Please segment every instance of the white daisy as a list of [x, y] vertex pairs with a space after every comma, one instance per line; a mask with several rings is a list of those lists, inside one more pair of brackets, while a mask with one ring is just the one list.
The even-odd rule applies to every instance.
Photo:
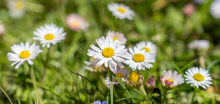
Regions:
[[134, 47], [134, 49], [129, 48], [130, 54], [126, 55], [128, 56], [123, 56], [127, 59], [129, 59], [124, 62], [124, 63], [128, 64], [130, 68], [131, 67], [134, 70], [138, 69], [141, 70], [141, 69], [145, 70], [145, 68], [149, 68], [148, 69], [154, 66], [151, 63], [155, 62], [155, 54], [151, 54], [147, 52], [147, 54], [145, 50], [141, 50], [136, 47]]
[[107, 34], [107, 36], [105, 37], [113, 38], [113, 40], [114, 42], [117, 38], [120, 42], [121, 40], [121, 44], [126, 44], [127, 40], [124, 35], [123, 33], [116, 32], [112, 31], [108, 31]]
[[214, 18], [219, 19], [220, 19], [220, 0], [214, 0], [211, 4], [210, 9], [210, 13]]
[[197, 40], [190, 42], [188, 45], [189, 48], [194, 49], [198, 49], [201, 50], [199, 49], [207, 50], [209, 48], [210, 42], [207, 40]]
[[84, 20], [84, 18], [78, 15], [73, 13], [73, 14], [68, 15], [66, 19], [66, 22], [69, 27], [70, 28], [74, 31], [77, 31], [82, 30], [86, 31], [89, 26], [89, 23]]
[[8, 52], [7, 55], [7, 56], [10, 61], [14, 61], [15, 62], [11, 64], [12, 66], [16, 64], [18, 65], [15, 66], [15, 70], [16, 69], [22, 64], [26, 61], [31, 65], [34, 63], [30, 60], [37, 58], [35, 57], [41, 52], [43, 51], [39, 49], [41, 48], [35, 43], [34, 42], [31, 46], [28, 41], [27, 43], [26, 41], [25, 45], [22, 41], [19, 46], [19, 44], [15, 44], [12, 46], [11, 47], [12, 52]]
[[117, 40], [113, 41], [113, 38], [109, 38], [107, 37], [105, 38], [104, 36], [96, 40], [98, 45], [100, 48], [97, 47], [92, 44], [92, 45], [89, 46], [93, 49], [89, 49], [87, 55], [92, 57], [96, 58], [96, 59], [92, 61], [92, 67], [96, 67], [94, 66], [100, 67], [103, 63], [106, 68], [109, 66], [112, 71], [116, 70], [116, 67], [118, 64], [120, 68], [124, 67], [122, 63], [120, 62], [124, 62], [124, 58], [123, 60], [122, 56], [126, 55], [127, 49], [125, 49], [125, 45], [121, 45], [121, 42]]
[[9, 13], [12, 18], [18, 18], [22, 17], [25, 13], [25, 2], [22, 0], [10, 0], [9, 2], [8, 0], [8, 5], [7, 6], [9, 10]]
[[146, 41], [143, 41], [139, 42], [136, 46], [137, 48], [141, 50], [145, 50], [145, 52], [150, 52], [148, 53], [156, 54], [157, 52], [156, 53], [157, 48], [155, 44], [149, 41], [145, 42]]
[[41, 44], [44, 44], [41, 46], [45, 47], [47, 44], [48, 49], [49, 48], [51, 43], [52, 44], [54, 45], [62, 40], [66, 39], [65, 38], [66, 33], [65, 33], [63, 28], [59, 28], [59, 27], [52, 23], [50, 24], [45, 24], [44, 26], [40, 26], [42, 27], [35, 29], [37, 30], [33, 32], [36, 37], [35, 37], [32, 39], [39, 40]]
[[134, 16], [134, 11], [129, 8], [129, 7], [122, 4], [114, 3], [110, 3], [112, 4], [108, 4], [108, 8], [110, 12], [111, 11], [113, 15], [117, 18], [122, 19], [126, 19], [126, 18], [130, 20], [134, 19], [133, 18], [132, 16]]
[[[127, 80], [127, 76], [129, 75], [130, 71], [125, 68], [120, 68], [116, 70], [113, 72], [118, 78], [119, 78], [123, 81]], [[108, 88], [110, 85], [110, 79], [108, 75], [105, 81], [105, 83], [107, 86]], [[113, 85], [118, 84], [119, 84], [118, 80], [113, 76], [112, 75], [113, 81], [112, 79]]]
[[85, 69], [90, 71], [93, 72], [104, 71], [105, 70], [103, 66], [97, 67], [98, 66], [92, 67], [92, 61], [96, 58], [90, 57], [90, 61], [85, 61], [83, 62], [87, 65], [84, 66]]
[[172, 74], [172, 70], [167, 71], [167, 72], [164, 70], [162, 78], [160, 78], [161, 83], [164, 87], [168, 88], [172, 88], [177, 86], [183, 83], [184, 83], [184, 77], [183, 79], [182, 74], [178, 74], [177, 71], [174, 71]]
[[189, 84], [190, 82], [191, 86], [197, 86], [195, 87], [199, 88], [199, 86], [203, 87], [205, 90], [207, 86], [208, 88], [210, 83], [211, 85], [212, 83], [212, 79], [209, 73], [207, 72], [209, 71], [202, 68], [194, 67], [190, 68], [184, 73], [186, 73], [185, 78], [186, 76], [186, 83]]

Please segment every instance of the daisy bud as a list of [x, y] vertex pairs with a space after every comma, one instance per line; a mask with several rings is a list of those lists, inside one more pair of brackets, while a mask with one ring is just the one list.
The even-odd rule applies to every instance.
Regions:
[[183, 10], [184, 15], [189, 16], [193, 14], [195, 10], [195, 5], [191, 3], [187, 4], [186, 4], [183, 9], [182, 12]]
[[157, 93], [154, 93], [150, 96], [155, 97], [161, 96]]
[[130, 75], [130, 77], [129, 82], [131, 86], [139, 88], [137, 87], [140, 87], [141, 84], [143, 84], [144, 78], [142, 75], [135, 72], [132, 72]]
[[156, 80], [154, 76], [150, 77], [152, 78], [149, 78], [145, 84], [145, 88], [147, 89], [147, 93], [148, 92], [152, 91], [155, 86], [155, 84]]

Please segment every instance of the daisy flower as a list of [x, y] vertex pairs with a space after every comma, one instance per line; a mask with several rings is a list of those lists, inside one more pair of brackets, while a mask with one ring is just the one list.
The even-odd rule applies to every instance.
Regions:
[[205, 90], [207, 86], [208, 88], [210, 83], [211, 85], [212, 83], [212, 79], [209, 73], [207, 72], [209, 71], [202, 68], [194, 67], [190, 68], [184, 73], [186, 73], [185, 78], [186, 76], [186, 83], [189, 84], [190, 82], [191, 86], [197, 86], [195, 87], [199, 88], [199, 86], [203, 87]]
[[[84, 62], [86, 65], [84, 66], [85, 69], [93, 72], [97, 72], [97, 71], [105, 70], [103, 66], [97, 67], [96, 65], [95, 67], [92, 67], [92, 61], [96, 58], [90, 57], [90, 61], [84, 61]], [[102, 69], [100, 70], [100, 69]]]
[[121, 44], [126, 44], [127, 40], [124, 35], [123, 33], [116, 32], [112, 31], [108, 31], [107, 34], [107, 36], [105, 37], [113, 38], [113, 40], [114, 42], [117, 38], [120, 42], [121, 40]]
[[25, 13], [25, 2], [22, 0], [10, 0], [9, 2], [8, 0], [8, 5], [7, 6], [9, 10], [9, 15], [13, 18], [18, 18], [22, 17]]
[[191, 42], [188, 44], [188, 46], [189, 48], [194, 49], [199, 49], [208, 50], [210, 43], [208, 40], [196, 40]]
[[32, 38], [35, 40], [39, 40], [41, 44], [44, 44], [41, 46], [45, 47], [47, 44], [48, 49], [49, 48], [51, 43], [52, 44], [54, 45], [64, 39], [65, 39], [65, 37], [66, 33], [65, 33], [63, 28], [60, 28], [55, 25], [56, 24], [50, 23], [52, 24], [45, 24], [44, 26], [40, 26], [42, 27], [35, 29], [37, 30], [33, 32], [36, 37]]
[[219, 19], [220, 19], [220, 0], [214, 0], [211, 4], [210, 9], [210, 13], [214, 18]]
[[156, 52], [157, 48], [155, 44], [149, 41], [145, 42], [146, 41], [142, 41], [136, 45], [137, 48], [141, 50], [145, 50], [145, 52], [150, 52], [148, 53], [156, 54]]
[[31, 60], [36, 58], [37, 55], [41, 52], [43, 51], [39, 49], [41, 48], [35, 43], [34, 42], [31, 46], [29, 42], [26, 42], [25, 45], [22, 41], [19, 46], [19, 44], [15, 44], [12, 46], [11, 47], [12, 52], [8, 52], [7, 54], [8, 60], [13, 61], [15, 62], [10, 65], [14, 66], [16, 63], [17, 65], [16, 64], [15, 69], [16, 69], [22, 64], [26, 61], [29, 63], [27, 64], [33, 65], [33, 62]]
[[145, 50], [141, 50], [136, 47], [134, 47], [134, 49], [129, 48], [130, 53], [126, 56], [124, 57], [127, 59], [124, 63], [128, 64], [130, 68], [131, 67], [133, 70], [133, 71], [137, 69], [139, 70], [143, 69], [141, 70], [145, 70], [145, 68], [149, 68], [148, 69], [154, 66], [151, 63], [155, 62], [155, 54], [150, 54], [148, 51], [147, 54]]
[[174, 71], [172, 74], [172, 70], [167, 71], [167, 72], [164, 70], [162, 78], [160, 78], [161, 84], [166, 88], [172, 88], [177, 86], [183, 83], [184, 83], [184, 79], [181, 74], [178, 74], [177, 71]]
[[114, 3], [110, 3], [112, 4], [108, 4], [108, 8], [110, 12], [111, 11], [113, 15], [117, 18], [122, 19], [120, 20], [125, 19], [126, 19], [126, 18], [130, 20], [134, 19], [133, 18], [132, 16], [134, 16], [134, 11], [129, 8], [129, 7], [122, 4]]
[[92, 62], [92, 67], [96, 67], [94, 66], [100, 67], [103, 63], [106, 68], [109, 66], [112, 71], [116, 70], [116, 66], [119, 65], [120, 68], [122, 68], [124, 67], [122, 63], [120, 62], [124, 62], [124, 58], [123, 60], [122, 56], [126, 55], [127, 49], [125, 49], [125, 45], [121, 45], [121, 42], [118, 40], [113, 41], [113, 38], [109, 38], [107, 37], [105, 38], [104, 36], [95, 41], [99, 44], [98, 45], [100, 48], [97, 47], [92, 44], [92, 45], [89, 46], [93, 49], [89, 49], [87, 55], [95, 58]]
[[[123, 81], [127, 80], [127, 75], [129, 75], [130, 71], [125, 68], [119, 68], [119, 69], [114, 71], [113, 73], [119, 78]], [[108, 88], [110, 85], [110, 80], [109, 76], [108, 76], [105, 81], [105, 83], [107, 86]], [[114, 77], [112, 75], [113, 81], [112, 79], [113, 85], [118, 84], [119, 84], [118, 80]]]
[[78, 15], [73, 13], [73, 14], [68, 15], [66, 19], [66, 22], [70, 29], [74, 30], [72, 31], [77, 31], [82, 30], [86, 31], [89, 26], [89, 23], [84, 20], [83, 17], [82, 17]]

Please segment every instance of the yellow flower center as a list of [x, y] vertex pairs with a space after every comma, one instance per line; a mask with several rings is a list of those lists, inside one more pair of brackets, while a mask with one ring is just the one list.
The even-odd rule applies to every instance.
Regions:
[[140, 76], [138, 73], [134, 72], [133, 71], [130, 75], [130, 81], [132, 81], [136, 83], [137, 83], [138, 80]]
[[199, 73], [198, 73], [194, 75], [193, 78], [198, 81], [203, 81], [204, 80], [204, 76]]
[[25, 50], [26, 51], [22, 51], [19, 55], [21, 59], [22, 57], [24, 59], [29, 57], [30, 55], [29, 51]]
[[145, 58], [143, 54], [134, 54], [133, 56], [133, 60], [136, 62], [143, 62]]
[[52, 34], [47, 34], [47, 36], [46, 34], [44, 38], [47, 40], [51, 40], [54, 39], [54, 35]]
[[104, 57], [112, 57], [114, 54], [114, 49], [110, 48], [111, 47], [107, 47], [103, 49], [102, 53]]
[[75, 21], [71, 23], [71, 26], [74, 27], [79, 27], [79, 23]]
[[113, 37], [113, 42], [118, 38], [114, 37]]
[[125, 12], [125, 8], [121, 7], [119, 7], [118, 10], [119, 12], [124, 13]]
[[[117, 73], [116, 76], [121, 79], [122, 78], [125, 76], [121, 73]], [[115, 78], [113, 79], [117, 82], [119, 81]]]
[[24, 5], [25, 4], [21, 1], [17, 1], [15, 4], [15, 8], [20, 10], [23, 9]]
[[[173, 85], [171, 87], [175, 86], [174, 85], [174, 83], [172, 79], [166, 79], [167, 81], [172, 82], [173, 82]], [[164, 79], [163, 84], [165, 84], [165, 80]]]
[[150, 49], [146, 47], [142, 48], [142, 50], [145, 50], [146, 52], [150, 52]]

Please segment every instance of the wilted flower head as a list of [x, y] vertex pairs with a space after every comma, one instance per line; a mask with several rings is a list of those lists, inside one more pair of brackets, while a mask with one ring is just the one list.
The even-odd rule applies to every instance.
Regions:
[[193, 14], [195, 10], [195, 5], [191, 3], [187, 4], [186, 4], [183, 9], [183, 13], [187, 16], [189, 16]]
[[98, 100], [92, 103], [95, 104], [108, 104], [108, 102], [107, 101], [103, 101], [102, 103]]
[[185, 82], [184, 81], [184, 80], [181, 74], [178, 74], [177, 71], [174, 71], [172, 74], [172, 70], [167, 71], [167, 72], [164, 70], [162, 78], [160, 78], [161, 83], [162, 85], [165, 89], [169, 89], [177, 86]]
[[191, 86], [197, 86], [195, 87], [199, 88], [199, 86], [203, 87], [205, 90], [207, 86], [208, 88], [210, 83], [211, 85], [212, 83], [212, 78], [209, 73], [208, 70], [202, 69], [204, 68], [193, 67], [191, 68], [190, 68], [184, 73], [186, 73], [185, 78], [186, 76], [186, 82], [187, 84], [191, 84]]
[[197, 40], [190, 42], [188, 45], [189, 48], [193, 49], [197, 49], [202, 50], [200, 49], [207, 50], [208, 50], [210, 43], [208, 40]]
[[144, 81], [144, 77], [140, 74], [137, 73], [133, 71], [130, 75], [129, 82], [130, 85], [138, 88], [143, 82]]
[[126, 45], [127, 40], [123, 33], [116, 32], [112, 31], [108, 31], [107, 34], [107, 36], [105, 37], [113, 38], [113, 41], [117, 40], [116, 39], [122, 42], [120, 43], [124, 45], [125, 43]]
[[22, 0], [10, 0], [9, 2], [8, 0], [8, 5], [7, 6], [9, 10], [9, 13], [12, 18], [18, 18], [22, 17], [25, 13], [25, 2]]
[[129, 8], [129, 7], [122, 4], [114, 3], [110, 3], [112, 4], [108, 4], [108, 8], [110, 12], [111, 11], [113, 15], [117, 18], [122, 19], [126, 19], [126, 18], [130, 20], [132, 20], [134, 15], [134, 11]]
[[0, 24], [0, 36], [1, 36], [5, 33], [5, 29], [3, 24]]
[[66, 22], [70, 29], [74, 30], [72, 31], [77, 31], [81, 30], [86, 31], [89, 26], [89, 23], [84, 20], [84, 18], [78, 15], [73, 13], [73, 14], [68, 15], [66, 19]]
[[219, 19], [220, 19], [220, 0], [214, 0], [211, 4], [210, 9], [210, 13], [214, 18]]

